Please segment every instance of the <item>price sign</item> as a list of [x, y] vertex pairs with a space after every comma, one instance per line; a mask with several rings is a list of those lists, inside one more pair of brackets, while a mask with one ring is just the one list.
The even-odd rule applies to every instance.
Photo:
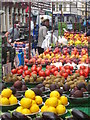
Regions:
[[3, 76], [5, 76], [9, 73], [11, 72], [11, 61], [10, 63], [4, 64], [3, 67]]

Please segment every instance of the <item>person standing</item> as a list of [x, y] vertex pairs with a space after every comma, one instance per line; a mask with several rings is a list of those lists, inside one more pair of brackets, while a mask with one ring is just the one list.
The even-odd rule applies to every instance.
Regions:
[[44, 52], [44, 49], [41, 47], [46, 35], [47, 35], [47, 33], [49, 26], [49, 19], [43, 19], [42, 23], [39, 29], [39, 33], [38, 42], [38, 53], [40, 54]]

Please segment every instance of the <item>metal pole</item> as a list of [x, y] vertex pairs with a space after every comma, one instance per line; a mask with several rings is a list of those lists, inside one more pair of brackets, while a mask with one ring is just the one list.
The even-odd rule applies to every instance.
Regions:
[[51, 43], [53, 43], [53, 1], [52, 3], [52, 34], [51, 39]]
[[29, 60], [31, 57], [31, 2], [29, 2]]
[[63, 18], [62, 13], [62, 5], [61, 8], [61, 37], [62, 35], [62, 18], [63, 20], [62, 16]]
[[87, 0], [86, 1], [85, 8], [85, 12], [86, 24], [86, 33], [87, 31]]
[[12, 42], [14, 42], [14, 27], [15, 15], [13, 11], [13, 35]]

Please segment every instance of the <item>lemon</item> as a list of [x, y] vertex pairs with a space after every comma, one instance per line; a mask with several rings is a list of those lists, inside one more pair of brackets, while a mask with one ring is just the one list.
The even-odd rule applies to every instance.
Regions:
[[13, 105], [13, 104], [17, 104], [17, 102], [18, 102], [16, 97], [13, 96], [12, 95], [9, 99], [10, 104]]
[[8, 88], [4, 89], [1, 93], [2, 97], [10, 98], [9, 97], [11, 96], [12, 92], [12, 90]]
[[59, 114], [64, 114], [66, 111], [66, 109], [64, 105], [58, 105], [56, 108], [56, 112]]
[[58, 99], [56, 97], [52, 97], [52, 98], [47, 99], [45, 103], [45, 105], [55, 107], [58, 105]]
[[50, 106], [50, 108], [49, 106], [47, 110], [48, 112], [52, 112], [56, 113], [56, 111], [55, 107]]
[[9, 104], [9, 99], [5, 97], [4, 97], [0, 99], [0, 104], [3, 105], [9, 105], [10, 103]]
[[26, 108], [25, 107], [22, 111], [22, 114], [31, 114], [30, 110]]
[[23, 108], [30, 108], [31, 104], [32, 104], [32, 100], [28, 98], [22, 98], [20, 102], [20, 103]]
[[58, 100], [58, 105], [61, 105], [62, 104], [61, 100]]
[[31, 113], [35, 113], [39, 111], [39, 106], [37, 104], [33, 104], [30, 109]]
[[17, 107], [16, 111], [22, 113], [23, 108], [24, 107], [21, 106]]
[[38, 96], [37, 97], [36, 95], [35, 100], [37, 105], [38, 105], [42, 104], [42, 100], [43, 102], [42, 97]]
[[62, 96], [61, 95], [60, 100], [63, 105], [67, 105], [68, 104], [68, 100], [66, 96]]
[[29, 98], [34, 100], [35, 99], [35, 95], [34, 91], [30, 90], [26, 90], [25, 95], [26, 98]]
[[48, 108], [49, 107], [45, 105], [41, 107], [41, 112], [46, 112]]
[[37, 103], [35, 101], [35, 100], [32, 100], [32, 105]]
[[55, 97], [59, 99], [60, 97], [60, 95], [58, 91], [53, 91], [50, 93], [50, 97]]

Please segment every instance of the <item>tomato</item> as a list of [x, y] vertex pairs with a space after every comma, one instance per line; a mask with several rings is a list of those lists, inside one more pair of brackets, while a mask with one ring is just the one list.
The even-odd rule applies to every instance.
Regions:
[[66, 69], [70, 69], [70, 66], [67, 65], [63, 67]]
[[34, 72], [31, 72], [30, 77], [32, 74], [36, 74], [37, 76], [37, 72], [36, 71], [32, 71]]
[[46, 69], [49, 69], [51, 67], [48, 65], [47, 64]]
[[37, 72], [39, 72], [42, 68], [42, 66], [38, 67], [37, 68]]
[[23, 69], [23, 66], [22, 65], [17, 68], [19, 69]]
[[60, 72], [56, 71], [54, 73], [55, 76], [59, 75], [59, 73]]
[[70, 74], [70, 69], [66, 69], [66, 71], [65, 69], [66, 73]]
[[39, 70], [39, 76], [41, 76], [45, 77], [45, 73], [42, 69], [40, 72]]
[[24, 70], [20, 69], [17, 71], [18, 75], [20, 75], [24, 72], [22, 71]]
[[28, 66], [25, 65], [23, 68], [24, 72], [26, 70], [28, 70]]
[[76, 70], [75, 73], [79, 73], [79, 70]]
[[62, 73], [62, 76], [65, 78], [69, 77], [68, 76], [68, 74], [66, 73]]
[[24, 63], [28, 63], [28, 59], [23, 60], [26, 62]]
[[37, 71], [37, 69], [36, 65], [34, 65], [31, 67], [31, 71]]
[[52, 75], [54, 73], [55, 69], [53, 67], [51, 70]]
[[70, 70], [70, 75], [72, 75], [72, 72]]
[[25, 75], [25, 74], [23, 73], [22, 75], [24, 79]]
[[87, 77], [88, 77], [88, 73], [84, 72], [84, 76]]
[[30, 70], [27, 70], [23, 73], [26, 75], [30, 75]]
[[17, 70], [15, 69], [13, 69], [11, 70], [12, 74], [16, 74], [17, 72]]
[[84, 65], [79, 67], [81, 68], [79, 69], [83, 69], [81, 70], [85, 69], [85, 66]]
[[45, 71], [45, 75], [48, 76], [50, 75], [50, 70], [46, 69]]
[[63, 66], [61, 70], [63, 72], [65, 72], [65, 68]]
[[70, 66], [70, 70], [73, 70], [73, 66]]
[[54, 70], [57, 71], [58, 71], [58, 67], [55, 67]]
[[85, 70], [84, 68], [84, 74], [85, 72], [88, 76], [89, 73], [89, 69], [87, 67]]
[[62, 68], [62, 66], [59, 66], [60, 71]]
[[80, 70], [80, 76], [84, 76], [84, 71], [82, 70]]

